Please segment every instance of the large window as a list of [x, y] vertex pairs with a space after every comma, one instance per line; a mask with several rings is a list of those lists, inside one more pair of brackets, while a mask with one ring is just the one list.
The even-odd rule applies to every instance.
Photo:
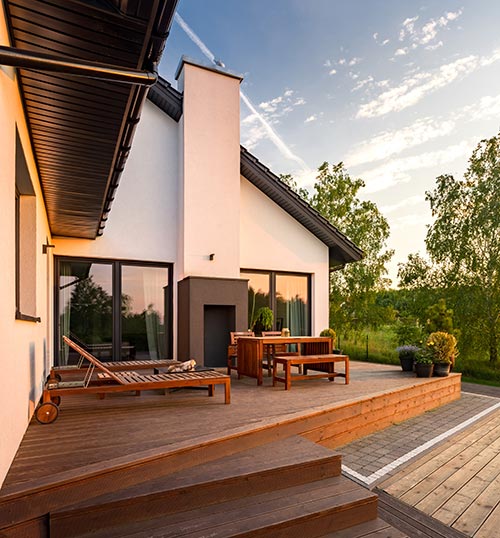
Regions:
[[60, 365], [70, 364], [79, 359], [72, 354], [62, 342], [62, 335], [68, 335], [102, 360], [153, 359], [172, 357], [172, 329], [171, 318], [172, 306], [170, 265], [164, 265], [107, 260], [56, 258], [57, 277], [56, 310], [58, 314], [57, 337], [59, 355], [56, 362]]
[[241, 278], [249, 279], [248, 290], [248, 322], [250, 327], [256, 311], [263, 306], [269, 306], [274, 312], [274, 330], [280, 330], [288, 327], [293, 336], [310, 335], [310, 314], [311, 310], [310, 297], [310, 275], [265, 271], [241, 270]]

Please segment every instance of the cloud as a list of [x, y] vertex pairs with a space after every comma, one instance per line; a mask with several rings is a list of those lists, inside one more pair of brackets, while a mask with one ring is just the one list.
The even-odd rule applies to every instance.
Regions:
[[380, 207], [380, 211], [384, 214], [389, 214], [397, 211], [404, 208], [411, 207], [424, 203], [425, 203], [425, 196], [421, 194], [415, 195], [402, 200], [399, 203], [383, 206]]
[[480, 57], [472, 55], [458, 59], [433, 71], [414, 73], [404, 78], [400, 85], [386, 90], [374, 99], [360, 106], [356, 115], [357, 118], [368, 118], [379, 117], [392, 112], [398, 112], [416, 104], [428, 95], [450, 84], [459, 78], [467, 76], [478, 69], [500, 60], [500, 49], [496, 49], [490, 56]]
[[297, 106], [303, 105], [306, 101], [301, 97], [295, 97], [295, 91], [287, 88], [282, 94], [270, 100], [259, 103], [258, 107], [262, 112], [270, 123], [277, 123], [277, 120], [291, 112]]
[[402, 41], [408, 36], [410, 36], [415, 35], [416, 31], [415, 30], [415, 23], [418, 19], [420, 17], [416, 16], [412, 18], [408, 18], [403, 21], [402, 26], [399, 33], [399, 40]]
[[350, 167], [388, 158], [410, 148], [417, 146], [435, 138], [447, 135], [452, 132], [455, 127], [456, 122], [452, 120], [443, 120], [439, 121], [432, 117], [429, 117], [420, 119], [408, 126], [398, 130], [392, 131], [384, 131], [378, 134], [369, 140], [358, 145], [346, 155], [345, 159], [346, 165]]
[[434, 139], [445, 136], [453, 132], [457, 125], [483, 119], [498, 118], [500, 114], [500, 94], [495, 96], [483, 96], [479, 101], [455, 110], [444, 118], [434, 116], [421, 118], [409, 125], [397, 130], [380, 132], [371, 138], [354, 146], [344, 159], [347, 166], [351, 167], [386, 159]]
[[404, 55], [420, 46], [425, 46], [426, 50], [434, 50], [443, 45], [442, 41], [437, 43], [433, 43], [437, 38], [439, 32], [449, 26], [449, 23], [458, 19], [463, 14], [463, 7], [454, 12], [447, 12], [443, 15], [435, 19], [430, 19], [417, 29], [417, 21], [420, 21], [418, 16], [405, 19], [402, 24], [399, 34], [399, 42], [408, 42], [407, 46], [399, 48], [395, 53], [394, 57]]
[[417, 226], [421, 229], [423, 224], [430, 224], [431, 220], [431, 215], [429, 211], [424, 212], [420, 212], [412, 214], [407, 214], [391, 220], [391, 231], [393, 232], [397, 230], [404, 229], [411, 227]]
[[304, 120], [304, 123], [308, 123], [316, 121], [318, 118], [316, 114], [314, 114], [308, 117]]
[[351, 92], [357, 91], [365, 87], [366, 86], [372, 86], [374, 82], [374, 78], [370, 75], [366, 78], [358, 81], [351, 91], [353, 91]]
[[444, 149], [431, 152], [426, 152], [419, 155], [396, 159], [366, 172], [360, 174], [366, 184], [365, 193], [372, 193], [381, 191], [398, 184], [409, 182], [411, 179], [409, 172], [423, 169], [450, 163], [459, 158], [464, 158], [470, 154], [477, 141], [469, 140], [465, 140], [457, 144], [449, 146]]
[[337, 71], [336, 69], [332, 69], [329, 71], [329, 75], [334, 75], [338, 72]]

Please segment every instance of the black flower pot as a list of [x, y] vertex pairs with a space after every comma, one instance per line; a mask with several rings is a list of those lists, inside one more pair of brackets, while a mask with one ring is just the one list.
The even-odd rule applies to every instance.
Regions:
[[402, 369], [402, 371], [406, 372], [410, 372], [413, 371], [413, 367], [414, 361], [413, 357], [409, 356], [402, 356], [401, 358], [400, 356], [400, 361]]
[[415, 369], [417, 377], [431, 377], [433, 373], [434, 365], [434, 364], [415, 363]]
[[434, 364], [434, 366], [433, 375], [439, 377], [445, 377], [449, 375], [450, 371], [451, 364], [449, 363], [443, 362], [439, 363], [439, 362]]

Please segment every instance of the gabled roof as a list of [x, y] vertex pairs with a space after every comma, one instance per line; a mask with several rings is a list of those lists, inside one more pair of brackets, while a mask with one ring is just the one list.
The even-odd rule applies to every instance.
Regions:
[[[283, 182], [254, 156], [241, 145], [240, 156], [240, 171], [243, 176], [326, 245], [329, 249], [329, 264], [331, 269], [339, 268], [346, 264], [362, 259], [364, 252], [326, 219], [310, 206], [306, 201]], [[165, 80], [160, 77], [158, 83], [149, 90], [148, 99], [155, 104], [175, 121], [179, 121], [182, 115], [182, 94], [176, 90]]]
[[6, 64], [18, 66], [18, 79], [52, 235], [93, 239], [102, 232], [125, 163], [147, 91], [146, 82], [121, 83], [103, 79], [97, 80], [93, 75], [75, 76], [66, 64], [90, 65], [90, 70], [106, 66], [155, 79], [155, 66], [161, 56], [178, 0], [50, 0], [3, 0], [13, 49], [0, 51], [5, 54], [31, 56], [30, 62], [44, 56], [51, 56], [54, 64], [60, 62], [61, 71], [31, 67], [26, 63]]

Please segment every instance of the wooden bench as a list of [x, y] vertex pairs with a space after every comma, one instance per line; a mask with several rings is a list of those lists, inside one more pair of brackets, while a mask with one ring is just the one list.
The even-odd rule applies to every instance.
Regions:
[[[276, 386], [276, 382], [281, 382], [285, 384], [285, 390], [291, 389], [292, 376], [290, 367], [299, 365], [303, 366], [304, 371], [303, 375], [293, 375], [294, 380], [326, 378], [333, 382], [336, 376], [345, 378], [345, 384], [349, 384], [349, 359], [348, 355], [328, 354], [322, 355], [283, 356], [274, 356], [273, 369], [273, 386]], [[335, 372], [335, 363], [344, 363], [344, 372]], [[278, 376], [277, 369], [278, 364], [283, 364], [283, 369], [284, 377]], [[314, 370], [318, 373], [307, 375], [308, 370]]]

